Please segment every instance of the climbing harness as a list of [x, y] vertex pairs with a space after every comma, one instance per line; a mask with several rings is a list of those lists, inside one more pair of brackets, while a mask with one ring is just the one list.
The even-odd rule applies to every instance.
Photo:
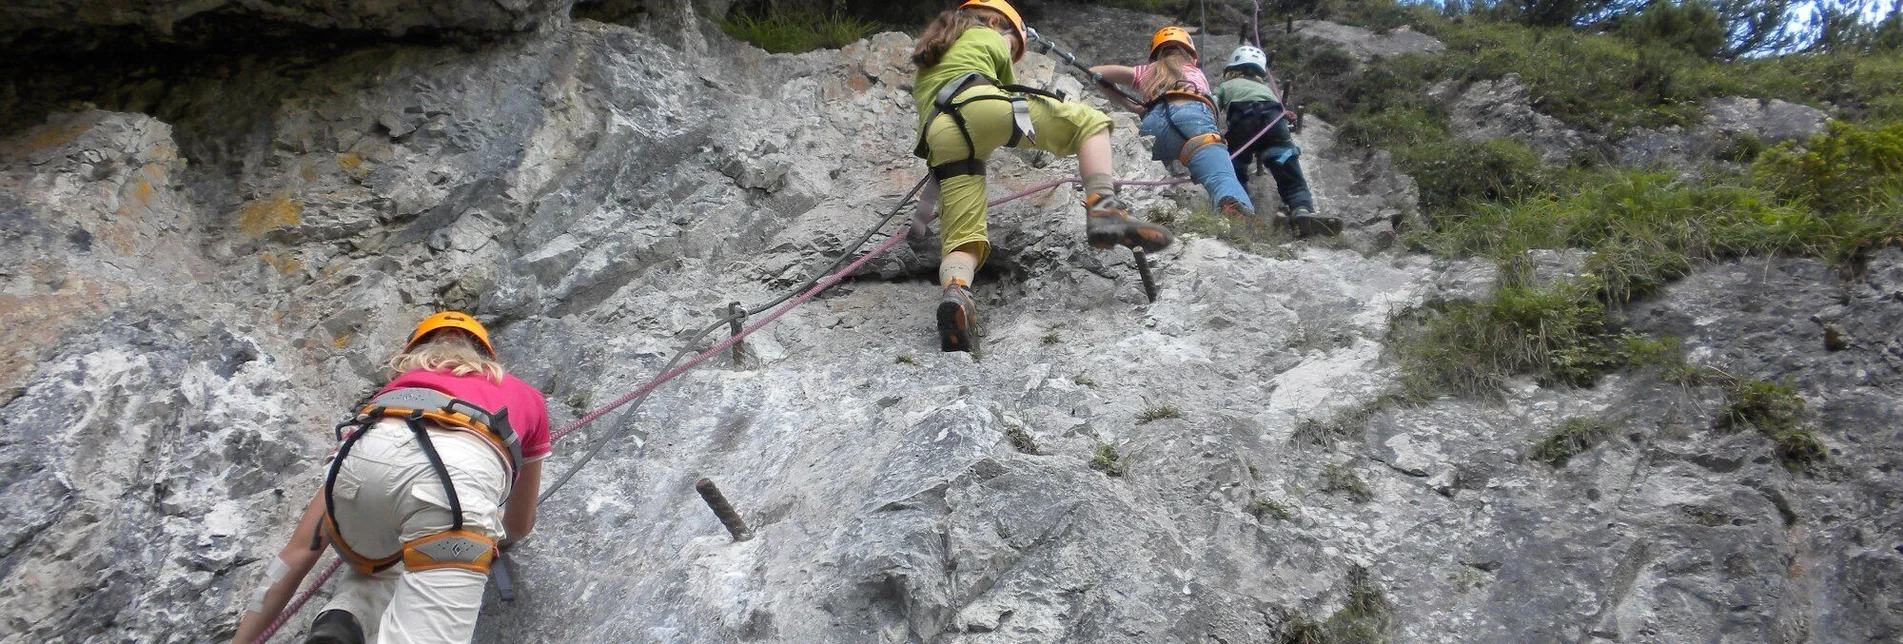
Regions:
[[[985, 161], [979, 158], [967, 121], [961, 111], [964, 106], [980, 101], [993, 100], [1007, 101], [1011, 107], [1013, 118], [1013, 130], [1005, 147], [1017, 147], [1021, 141], [1035, 141], [1036, 134], [1031, 117], [1029, 101], [1035, 96], [1063, 102], [1067, 98], [1061, 93], [1018, 84], [1002, 84], [980, 73], [971, 72], [946, 84], [936, 95], [930, 112], [925, 119], [913, 155], [929, 160], [930, 154], [927, 138], [928, 125], [941, 114], [951, 118], [967, 145], [968, 156], [964, 159], [931, 166], [932, 177], [941, 182], [952, 177], [985, 174]], [[982, 94], [960, 101], [955, 98], [968, 89], [980, 86], [995, 86], [1006, 94]]]
[[[491, 412], [433, 389], [413, 387], [393, 390], [377, 396], [356, 415], [333, 429], [340, 443], [326, 475], [323, 490], [327, 507], [320, 536], [312, 537], [315, 551], [326, 537], [339, 557], [367, 576], [386, 569], [401, 561], [409, 571], [456, 568], [487, 574], [496, 555], [495, 539], [464, 529], [462, 505], [446, 467], [429, 435], [432, 428], [464, 432], [482, 439], [505, 465], [505, 502], [522, 459], [520, 442], [508, 423], [506, 409]], [[442, 484], [454, 525], [450, 529], [406, 542], [397, 553], [373, 558], [353, 550], [345, 541], [336, 516], [335, 487], [340, 469], [357, 442], [385, 419], [399, 419], [410, 429], [419, 447]]]

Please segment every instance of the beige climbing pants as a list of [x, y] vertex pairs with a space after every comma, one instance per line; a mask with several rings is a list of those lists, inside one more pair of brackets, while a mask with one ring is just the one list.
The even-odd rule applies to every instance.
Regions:
[[[410, 430], [401, 419], [385, 419], [354, 445], [340, 468], [334, 490], [335, 513], [342, 536], [354, 550], [371, 558], [398, 553], [402, 543], [450, 529], [453, 521], [444, 489]], [[399, 564], [372, 576], [346, 567], [335, 595], [323, 610], [345, 610], [357, 617], [370, 643], [465, 643], [472, 639], [487, 580], [484, 575], [450, 567], [411, 574]], [[506, 470], [493, 451], [478, 438], [457, 432], [432, 431], [429, 436], [449, 473], [462, 508], [465, 528], [498, 539], [503, 536], [500, 505], [507, 492]]]

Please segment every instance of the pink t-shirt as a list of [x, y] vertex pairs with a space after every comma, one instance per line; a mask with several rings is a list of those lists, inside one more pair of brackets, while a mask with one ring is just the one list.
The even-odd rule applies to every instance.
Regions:
[[399, 388], [422, 387], [431, 389], [474, 404], [492, 413], [507, 408], [509, 425], [518, 437], [525, 463], [548, 456], [552, 451], [548, 414], [544, 394], [511, 374], [505, 374], [502, 383], [493, 383], [480, 375], [456, 376], [441, 372], [417, 370], [402, 373], [382, 388], [380, 394]]
[[[1198, 91], [1206, 95], [1212, 93], [1208, 80], [1199, 67], [1190, 63], [1183, 68], [1183, 81], [1188, 83]], [[1139, 87], [1143, 85], [1145, 77], [1154, 64], [1145, 64], [1136, 66], [1133, 73], [1135, 86]]]

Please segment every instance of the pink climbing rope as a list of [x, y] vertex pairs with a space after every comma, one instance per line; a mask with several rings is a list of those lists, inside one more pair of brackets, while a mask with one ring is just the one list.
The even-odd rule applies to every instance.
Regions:
[[801, 305], [854, 272], [872, 259], [886, 252], [906, 238], [910, 225], [903, 226], [886, 241], [839, 271], [823, 278], [802, 294], [783, 304], [777, 309], [718, 344], [623, 396], [569, 424], [553, 435], [555, 439], [586, 425], [615, 409], [647, 393], [679, 376], [708, 359], [724, 352], [751, 334]]
[[334, 560], [313, 582], [305, 591], [301, 593], [280, 612], [279, 616], [268, 625], [258, 637], [252, 640], [252, 644], [264, 644], [290, 620], [317, 592], [334, 574], [342, 565], [342, 560]]

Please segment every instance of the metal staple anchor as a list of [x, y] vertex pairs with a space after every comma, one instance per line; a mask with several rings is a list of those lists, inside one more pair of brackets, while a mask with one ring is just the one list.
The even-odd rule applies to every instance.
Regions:
[[734, 541], [746, 541], [753, 538], [753, 534], [736, 511], [712, 481], [707, 478], [702, 478], [694, 485], [700, 495], [731, 534]]
[[1148, 301], [1153, 303], [1157, 296], [1157, 288], [1155, 284], [1150, 265], [1145, 250], [1135, 246], [1132, 250], [1141, 281]]
[[[740, 301], [730, 302], [727, 308], [727, 314], [731, 335], [738, 336], [742, 332], [743, 326], [742, 321], [746, 318], [746, 313]], [[746, 357], [744, 342], [735, 342], [731, 349], [731, 358], [735, 366], [742, 365]]]
[[500, 550], [492, 563], [490, 572], [492, 579], [496, 584], [500, 600], [504, 602], [512, 602], [518, 597], [513, 580], [512, 566], [506, 550]]

